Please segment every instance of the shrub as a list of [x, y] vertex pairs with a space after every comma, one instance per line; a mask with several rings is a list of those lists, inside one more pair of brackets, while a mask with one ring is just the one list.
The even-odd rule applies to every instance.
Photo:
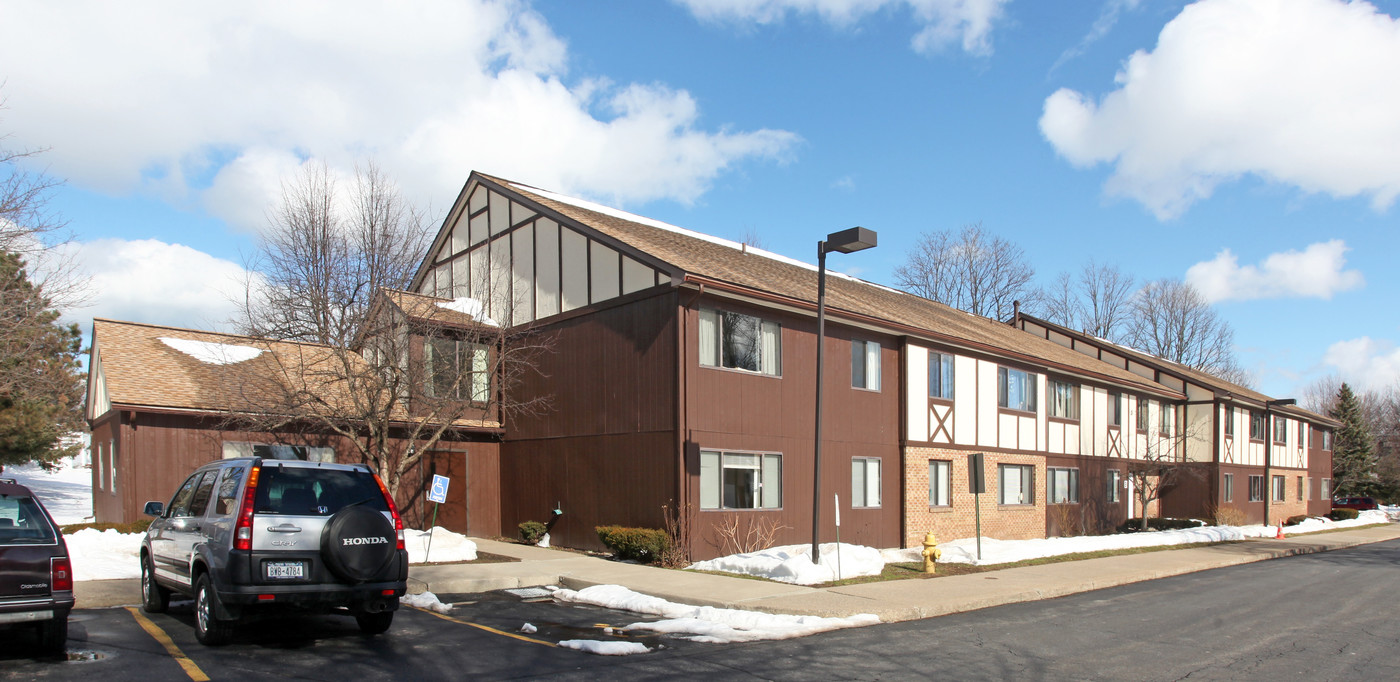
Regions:
[[63, 534], [70, 534], [89, 528], [101, 531], [112, 529], [125, 534], [138, 534], [145, 533], [152, 520], [148, 518], [127, 523], [86, 523], [63, 525], [60, 529]]
[[620, 558], [626, 560], [633, 560], [649, 563], [657, 561], [665, 554], [670, 544], [670, 539], [664, 530], [644, 528], [633, 528], [617, 526], [600, 526], [595, 529], [601, 542]]
[[526, 521], [518, 525], [521, 540], [527, 544], [536, 545], [547, 532], [547, 528], [545, 524], [537, 521]]
[[1211, 515], [1215, 525], [1220, 526], [1243, 526], [1247, 521], [1247, 514], [1241, 509], [1231, 505], [1214, 506], [1211, 510]]
[[1308, 515], [1295, 515], [1289, 517], [1284, 521], [1283, 525], [1288, 526], [1295, 526], [1310, 518]]
[[1332, 509], [1327, 516], [1334, 521], [1351, 520], [1359, 517], [1359, 511], [1354, 509], [1339, 508], [1337, 509]]
[[[1197, 528], [1203, 524], [1199, 521], [1194, 519], [1150, 518], [1147, 521], [1149, 531], [1171, 530]], [[1118, 532], [1122, 533], [1129, 532], [1137, 532], [1142, 530], [1142, 518], [1129, 518], [1124, 524], [1118, 526]]]

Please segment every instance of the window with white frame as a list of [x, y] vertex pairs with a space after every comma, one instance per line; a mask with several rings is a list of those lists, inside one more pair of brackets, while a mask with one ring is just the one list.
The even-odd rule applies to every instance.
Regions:
[[1319, 490], [1319, 499], [1329, 499], [1331, 495], [1331, 478], [1322, 478]]
[[1079, 418], [1079, 386], [1069, 382], [1051, 380], [1048, 388], [1049, 398], [1050, 416], [1064, 419], [1075, 420]]
[[929, 460], [929, 506], [951, 506], [951, 461], [937, 460]]
[[1121, 427], [1122, 423], [1122, 409], [1123, 405], [1122, 394], [1118, 392], [1110, 392], [1108, 395], [1107, 407], [1108, 415], [1108, 424], [1112, 427]]
[[782, 455], [777, 453], [749, 453], [702, 450], [700, 454], [700, 493], [702, 509], [777, 509], [782, 507]]
[[1234, 408], [1226, 405], [1224, 416], [1224, 435], [1228, 438], [1232, 438], [1234, 434]]
[[1256, 502], [1262, 501], [1264, 496], [1264, 477], [1261, 475], [1249, 475], [1249, 502]]
[[1275, 443], [1285, 443], [1287, 432], [1287, 419], [1275, 415], [1272, 417], [1274, 421], [1273, 436]]
[[699, 314], [699, 352], [701, 365], [740, 370], [775, 376], [781, 375], [781, 329], [778, 324], [752, 316], [730, 312], [702, 309]]
[[1106, 501], [1109, 503], [1119, 503], [1121, 499], [1122, 480], [1120, 471], [1115, 469], [1111, 469], [1107, 471], [1107, 490]]
[[1079, 470], [1075, 468], [1047, 467], [1047, 501], [1051, 504], [1060, 504], [1077, 503], [1079, 499]]
[[1285, 477], [1280, 475], [1273, 475], [1272, 482], [1273, 501], [1278, 502], [1285, 501], [1285, 496], [1286, 488]]
[[1222, 487], [1222, 500], [1227, 503], [1233, 501], [1234, 474], [1227, 473], [1223, 474]]
[[878, 391], [880, 387], [880, 343], [872, 341], [852, 340], [852, 386], [856, 388]]
[[486, 345], [447, 338], [428, 338], [425, 343], [425, 364], [427, 371], [425, 390], [428, 396], [484, 403], [489, 400], [490, 375], [488, 368], [488, 350]]
[[954, 355], [929, 351], [929, 397], [952, 400], [954, 396]]
[[999, 464], [998, 469], [999, 493], [999, 504], [1006, 505], [1034, 505], [1034, 467], [1027, 465]]
[[998, 367], [998, 407], [1016, 410], [1033, 412], [1037, 410], [1036, 391], [1037, 374], [1004, 367]]
[[853, 508], [872, 507], [881, 507], [881, 458], [871, 458], [857, 457], [852, 459], [852, 488], [851, 499]]
[[1324, 430], [1322, 433], [1322, 450], [1328, 451], [1332, 451], [1332, 432]]

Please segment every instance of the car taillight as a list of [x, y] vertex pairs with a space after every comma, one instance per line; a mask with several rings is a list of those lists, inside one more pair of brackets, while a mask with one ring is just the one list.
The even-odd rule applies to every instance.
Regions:
[[235, 527], [234, 550], [251, 550], [252, 544], [254, 504], [256, 489], [260, 471], [260, 467], [255, 466], [251, 470], [244, 493]]
[[70, 561], [68, 557], [53, 557], [51, 560], [51, 591], [73, 591], [73, 579]]
[[390, 512], [393, 519], [397, 541], [397, 549], [401, 550], [405, 549], [405, 540], [404, 527], [402, 521], [395, 504], [387, 488], [380, 478], [376, 473], [371, 472], [383, 495]]

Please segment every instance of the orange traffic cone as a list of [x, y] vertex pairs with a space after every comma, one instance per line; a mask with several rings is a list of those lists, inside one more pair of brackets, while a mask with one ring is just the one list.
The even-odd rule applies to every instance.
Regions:
[[1283, 531], [1281, 523], [1278, 527], [1276, 535], [1276, 539], [1287, 539]]

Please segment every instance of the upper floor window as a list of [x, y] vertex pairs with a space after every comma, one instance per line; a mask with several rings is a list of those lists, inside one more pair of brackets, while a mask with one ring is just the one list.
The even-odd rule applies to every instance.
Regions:
[[1322, 449], [1328, 451], [1332, 450], [1332, 432], [1323, 430], [1322, 432]]
[[1264, 440], [1266, 428], [1264, 415], [1262, 412], [1250, 410], [1250, 439], [1260, 441]]
[[487, 402], [489, 395], [488, 349], [485, 345], [445, 338], [429, 338], [425, 344], [425, 361], [427, 372], [425, 391], [430, 397], [463, 399], [475, 402]]
[[1227, 406], [1225, 407], [1224, 426], [1224, 435], [1227, 437], [1233, 437], [1234, 431], [1234, 411], [1233, 407]]
[[1137, 400], [1137, 404], [1136, 427], [1137, 431], [1145, 433], [1148, 429], [1149, 423], [1149, 413], [1150, 401], [1144, 397], [1139, 396]]
[[998, 367], [998, 405], [1003, 408], [1025, 411], [1033, 411], [1037, 410], [1036, 391], [1036, 383], [1037, 375], [1019, 370], [1002, 367]]
[[880, 346], [878, 342], [870, 341], [852, 340], [852, 387], [878, 391], [880, 387]]
[[1297, 447], [1302, 448], [1305, 440], [1306, 423], [1300, 420], [1298, 422], [1298, 434]]
[[728, 368], [776, 376], [781, 375], [781, 329], [778, 324], [752, 316], [730, 312], [702, 309], [699, 315], [699, 349], [700, 363], [705, 366]]
[[954, 355], [939, 353], [930, 351], [929, 356], [929, 397], [946, 399], [950, 400], [954, 398]]
[[1163, 402], [1159, 407], [1159, 433], [1164, 436], [1168, 436], [1172, 435], [1175, 422], [1176, 412], [1176, 405], [1169, 405]]
[[1273, 438], [1275, 443], [1282, 443], [1286, 442], [1287, 428], [1287, 420], [1278, 416], [1274, 416]]
[[1077, 420], [1079, 416], [1079, 391], [1077, 385], [1067, 382], [1051, 380], [1049, 384], [1049, 398], [1050, 416], [1059, 418]]
[[1123, 403], [1121, 393], [1111, 391], [1108, 395], [1107, 411], [1108, 409], [1108, 425], [1115, 427], [1121, 427], [1122, 423], [1122, 407]]

